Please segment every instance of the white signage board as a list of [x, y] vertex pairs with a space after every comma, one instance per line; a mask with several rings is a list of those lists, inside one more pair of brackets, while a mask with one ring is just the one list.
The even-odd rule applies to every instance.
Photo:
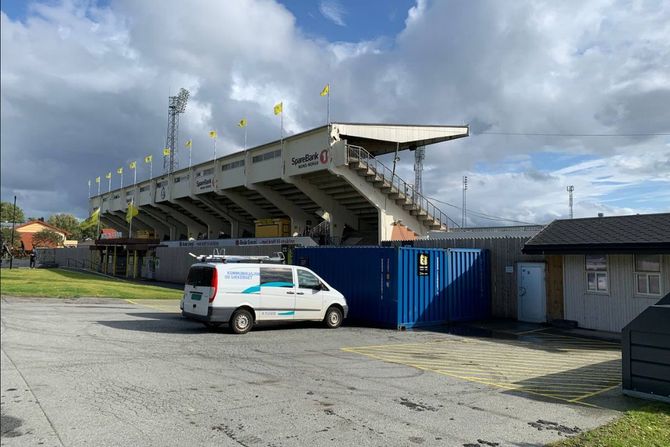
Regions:
[[278, 237], [276, 238], [255, 238], [233, 239], [200, 240], [184, 241], [165, 241], [161, 243], [162, 246], [173, 247], [189, 247], [212, 248], [222, 247], [243, 246], [274, 245], [290, 245], [313, 246], [317, 245], [315, 241], [309, 237]]
[[195, 193], [210, 191], [216, 188], [216, 179], [215, 174], [213, 168], [207, 168], [209, 169], [200, 170], [196, 171], [195, 176], [194, 183]]

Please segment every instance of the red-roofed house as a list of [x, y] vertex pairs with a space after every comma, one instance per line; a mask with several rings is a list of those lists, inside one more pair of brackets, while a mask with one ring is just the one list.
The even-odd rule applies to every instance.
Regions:
[[[17, 226], [15, 230], [23, 243], [25, 251], [33, 251], [33, 238], [34, 234], [46, 229], [54, 232], [60, 235], [62, 239], [62, 243], [58, 246], [64, 246], [68, 232], [45, 222], [38, 220], [33, 220]], [[53, 246], [48, 248], [54, 248]]]

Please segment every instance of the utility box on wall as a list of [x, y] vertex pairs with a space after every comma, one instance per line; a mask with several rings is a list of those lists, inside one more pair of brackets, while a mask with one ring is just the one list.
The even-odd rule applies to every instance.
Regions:
[[426, 249], [402, 247], [312, 247], [295, 249], [293, 263], [310, 268], [343, 294], [349, 305], [349, 321], [401, 329], [488, 318], [490, 314], [489, 267], [488, 252], [478, 249]]

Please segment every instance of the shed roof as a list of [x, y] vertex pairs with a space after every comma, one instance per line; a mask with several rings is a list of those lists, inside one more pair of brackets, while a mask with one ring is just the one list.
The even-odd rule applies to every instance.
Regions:
[[670, 253], [670, 213], [572, 219], [556, 220], [549, 225], [526, 243], [523, 250], [524, 254], [570, 254], [593, 253]]

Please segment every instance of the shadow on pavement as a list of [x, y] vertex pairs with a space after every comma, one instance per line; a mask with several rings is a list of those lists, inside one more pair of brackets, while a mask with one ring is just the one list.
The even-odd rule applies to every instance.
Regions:
[[[215, 328], [206, 326], [200, 322], [187, 319], [181, 316], [181, 314], [173, 312], [137, 312], [135, 313], [127, 313], [128, 316], [142, 319], [128, 320], [99, 320], [98, 323], [104, 326], [116, 329], [145, 332], [185, 334], [194, 333], [224, 333], [232, 334], [225, 324]], [[323, 326], [321, 322], [298, 322], [292, 323], [278, 322], [276, 323], [264, 323], [253, 328], [251, 332], [257, 332], [277, 330], [300, 329], [314, 329], [327, 330]]]

